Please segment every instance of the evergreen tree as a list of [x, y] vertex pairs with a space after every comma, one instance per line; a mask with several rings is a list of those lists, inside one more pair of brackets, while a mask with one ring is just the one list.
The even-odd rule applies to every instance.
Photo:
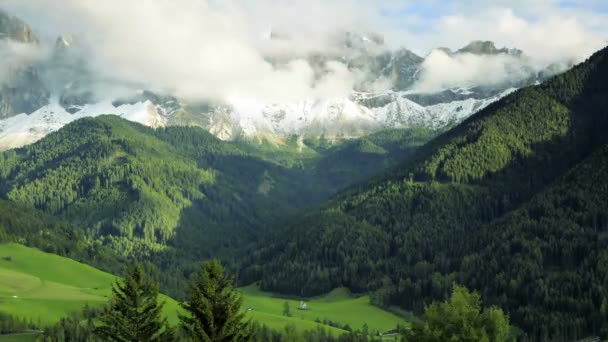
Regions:
[[140, 264], [136, 264], [129, 267], [125, 280], [113, 287], [113, 297], [109, 305], [100, 318], [102, 324], [94, 330], [96, 334], [106, 341], [140, 341], [144, 342], [161, 341], [169, 341], [173, 339], [172, 332], [168, 327], [166, 319], [162, 318], [162, 309], [163, 303], [158, 302], [159, 289], [158, 284], [147, 278]]
[[451, 298], [446, 302], [435, 302], [425, 308], [424, 321], [420, 323], [415, 324], [410, 332], [406, 333], [405, 340], [415, 342], [469, 341], [474, 342], [482, 341], [489, 342], [502, 342], [507, 341], [509, 334], [509, 321], [505, 314], [499, 308], [490, 308], [481, 312], [481, 300], [478, 294], [469, 292], [466, 288], [455, 285]]
[[183, 330], [192, 340], [205, 342], [252, 341], [253, 337], [250, 322], [244, 322], [244, 313], [239, 312], [242, 302], [241, 296], [234, 291], [231, 278], [225, 274], [224, 269], [219, 261], [214, 260], [203, 265], [191, 286], [189, 300], [182, 304], [183, 309], [188, 312], [186, 316], [180, 316]]

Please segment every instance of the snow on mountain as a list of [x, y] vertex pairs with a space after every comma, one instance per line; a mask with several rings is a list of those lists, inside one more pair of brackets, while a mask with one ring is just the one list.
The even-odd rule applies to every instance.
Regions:
[[494, 96], [483, 99], [470, 98], [463, 100], [441, 103], [424, 107], [407, 98], [407, 92], [389, 92], [377, 94], [355, 92], [348, 98], [306, 100], [288, 103], [277, 103], [265, 104], [254, 100], [232, 99], [221, 116], [221, 125], [212, 124], [209, 130], [222, 139], [233, 139], [238, 136], [249, 137], [289, 136], [293, 135], [306, 136], [324, 136], [328, 138], [350, 138], [359, 137], [385, 128], [408, 128], [421, 127], [439, 129], [459, 122], [512, 92], [516, 89], [512, 88]]
[[161, 115], [154, 104], [149, 101], [132, 104], [127, 104], [115, 107], [109, 102], [102, 102], [83, 106], [77, 113], [73, 114], [66, 111], [59, 103], [58, 99], [52, 99], [51, 103], [30, 114], [20, 114], [0, 121], [0, 150], [20, 147], [25, 145], [30, 144], [59, 129], [65, 125], [75, 120], [85, 117], [92, 117], [107, 114], [116, 114], [128, 120], [140, 123], [147, 126], [154, 127], [161, 127], [166, 125], [166, 119]]
[[471, 98], [463, 100], [445, 103], [441, 103], [434, 105], [425, 107], [429, 114], [429, 119], [426, 123], [426, 126], [430, 128], [441, 128], [449, 125], [458, 123], [464, 120], [473, 114], [483, 109], [492, 103], [499, 100], [517, 90], [517, 88], [510, 88], [494, 96], [483, 99], [477, 99]]
[[[191, 113], [205, 119], [203, 126], [220, 139], [231, 140], [238, 138], [275, 138], [295, 135], [302, 136], [324, 136], [330, 139], [345, 139], [359, 137], [382, 129], [393, 128], [426, 128], [439, 129], [459, 122], [515, 90], [511, 88], [493, 97], [479, 100], [472, 98], [424, 107], [407, 98], [407, 92], [389, 92], [378, 94], [356, 92], [347, 98], [306, 100], [283, 103], [262, 103], [254, 99], [231, 99], [225, 106], [214, 108], [211, 112]], [[77, 119], [105, 114], [114, 114], [150, 127], [163, 127], [171, 123], [176, 112], [176, 108], [167, 108], [167, 103], [156, 104], [150, 100], [114, 105], [109, 101], [79, 106], [73, 115], [62, 107], [58, 99], [52, 99], [51, 103], [30, 114], [21, 114], [0, 121], [0, 150], [19, 147], [35, 142], [50, 133]]]

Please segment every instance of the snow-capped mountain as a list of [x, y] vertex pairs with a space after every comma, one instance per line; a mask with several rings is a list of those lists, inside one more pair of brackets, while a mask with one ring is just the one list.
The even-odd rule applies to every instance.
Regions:
[[116, 114], [127, 120], [137, 122], [150, 127], [164, 127], [166, 124], [166, 118], [159, 113], [159, 107], [149, 101], [132, 104], [126, 104], [115, 107], [110, 102], [100, 102], [93, 104], [88, 104], [83, 106], [75, 113], [70, 113], [60, 104], [58, 99], [54, 98], [49, 104], [42, 107], [30, 114], [20, 114], [0, 121], [0, 149], [7, 149], [19, 147], [35, 142], [48, 134], [57, 130], [69, 123], [75, 120], [85, 117], [92, 117], [107, 114]]
[[[334, 97], [314, 97], [282, 102], [264, 102], [257, 98], [231, 97], [214, 101], [193, 101], [143, 90], [132, 90], [131, 95], [115, 98], [98, 90], [117, 86], [111, 80], [99, 78], [90, 70], [77, 38], [67, 34], [56, 39], [52, 53], [44, 59], [15, 65], [7, 77], [0, 78], [0, 149], [14, 148], [31, 143], [79, 118], [104, 114], [115, 114], [129, 120], [153, 127], [172, 125], [197, 125], [205, 128], [221, 139], [266, 138], [274, 140], [292, 136], [323, 136], [329, 139], [345, 139], [359, 137], [382, 129], [421, 127], [439, 129], [458, 123], [472, 114], [520, 87], [536, 83], [564, 69], [556, 66], [538, 72], [531, 69], [518, 70], [524, 75], [516, 80], [487, 86], [461, 86], [421, 93], [415, 87], [423, 72], [425, 59], [406, 49], [389, 50], [379, 35], [350, 32], [341, 32], [332, 38], [336, 48], [329, 51], [267, 59], [275, 66], [297, 59], [304, 59], [313, 68], [316, 82], [327, 75], [326, 63], [340, 62], [354, 73], [361, 76], [350, 95]], [[0, 10], [0, 56], [13, 42], [36, 47], [41, 41], [26, 24]], [[494, 56], [503, 55], [516, 59], [525, 59], [524, 53], [515, 49], [497, 49], [492, 42], [474, 42], [457, 51], [440, 50], [451, 57], [465, 54]], [[282, 35], [272, 32], [263, 39], [290, 39]], [[378, 90], [378, 84], [384, 84], [383, 90]]]

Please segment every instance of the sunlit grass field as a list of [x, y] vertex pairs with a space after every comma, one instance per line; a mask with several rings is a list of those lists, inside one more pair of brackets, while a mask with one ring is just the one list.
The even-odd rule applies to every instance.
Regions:
[[[107, 302], [111, 294], [111, 286], [118, 278], [113, 275], [67, 258], [43, 252], [39, 250], [12, 243], [0, 245], [0, 311], [47, 326], [56, 323], [62, 318], [87, 306], [100, 306]], [[354, 330], [363, 330], [366, 324], [369, 332], [385, 332], [406, 323], [401, 317], [371, 305], [367, 296], [353, 296], [347, 289], [337, 289], [323, 296], [304, 300], [309, 310], [299, 310], [300, 300], [292, 298], [286, 299], [273, 294], [260, 291], [255, 285], [237, 289], [243, 296], [243, 309], [250, 318], [277, 330], [282, 330], [288, 325], [292, 325], [298, 330], [309, 330], [321, 327], [337, 335], [345, 333], [345, 325]], [[165, 303], [164, 312], [170, 323], [175, 326], [178, 322], [179, 302], [163, 295]], [[0, 341], [27, 341], [33, 335], [16, 335], [14, 336], [0, 336]], [[286, 317], [283, 313], [285, 301], [289, 303], [291, 315]], [[336, 323], [341, 327], [333, 327], [322, 322], [329, 321]]]
[[[87, 304], [91, 306], [102, 305], [107, 302], [111, 293], [111, 286], [116, 281], [117, 277], [76, 261], [17, 244], [0, 244], [0, 311], [44, 325], [53, 324], [71, 313], [79, 310]], [[163, 296], [165, 303], [164, 311], [170, 323], [176, 324], [178, 320], [177, 312], [179, 304], [171, 298]]]

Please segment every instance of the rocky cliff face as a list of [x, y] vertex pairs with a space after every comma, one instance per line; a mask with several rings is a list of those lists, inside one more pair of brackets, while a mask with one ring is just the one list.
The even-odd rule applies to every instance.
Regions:
[[50, 93], [41, 79], [38, 71], [35, 66], [20, 63], [13, 54], [18, 53], [8, 48], [14, 46], [22, 47], [22, 45], [36, 45], [40, 42], [37, 37], [29, 26], [17, 18], [9, 15], [0, 10], [0, 46], [4, 47], [3, 55], [5, 59], [2, 72], [3, 76], [0, 80], [0, 119], [4, 119], [20, 113], [31, 113], [49, 103]]
[[31, 113], [48, 104], [50, 94], [41, 80], [37, 71], [34, 67], [26, 67], [14, 70], [10, 72], [10, 76], [0, 88], [0, 119], [8, 118], [20, 113]]
[[37, 43], [39, 42], [38, 38], [30, 27], [24, 22], [18, 18], [10, 15], [4, 11], [0, 9], [0, 39], [8, 39], [19, 42], [24, 43]]
[[505, 47], [498, 49], [493, 41], [473, 41], [466, 46], [458, 50], [456, 53], [469, 53], [479, 55], [496, 55], [503, 54], [521, 57], [523, 55], [523, 51], [516, 49], [509, 49]]

